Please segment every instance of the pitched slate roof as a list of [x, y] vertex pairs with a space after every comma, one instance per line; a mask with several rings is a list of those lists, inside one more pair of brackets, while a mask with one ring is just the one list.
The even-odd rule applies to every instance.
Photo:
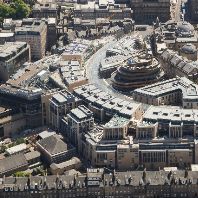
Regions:
[[54, 135], [47, 137], [37, 142], [37, 144], [38, 144], [44, 148], [46, 150], [52, 155], [54, 155], [62, 152], [67, 151], [67, 144], [63, 142], [60, 138]]

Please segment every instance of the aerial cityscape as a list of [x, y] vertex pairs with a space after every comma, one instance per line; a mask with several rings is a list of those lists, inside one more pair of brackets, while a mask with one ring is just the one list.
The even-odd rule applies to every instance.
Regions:
[[15, 0], [0, 0], [0, 198], [68, 198], [72, 197], [87, 198], [135, 198], [186, 197], [191, 198], [198, 197], [198, 0]]

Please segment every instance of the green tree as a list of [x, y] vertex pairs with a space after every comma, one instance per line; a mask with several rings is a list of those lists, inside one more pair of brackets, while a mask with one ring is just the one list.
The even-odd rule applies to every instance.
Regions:
[[41, 165], [40, 167], [34, 168], [32, 174], [33, 175], [40, 175], [44, 176], [45, 175], [45, 171]]
[[7, 148], [5, 145], [2, 145], [0, 148], [0, 153], [4, 153]]
[[9, 4], [1, 3], [0, 6], [0, 18], [2, 19], [11, 17], [15, 14], [15, 10], [8, 5]]
[[30, 176], [30, 173], [28, 173], [21, 171], [19, 171], [13, 174], [14, 177], [26, 177]]
[[10, 148], [17, 145], [24, 143], [26, 143], [25, 139], [23, 138], [17, 138], [15, 141], [8, 145], [8, 148]]
[[23, 0], [13, 0], [12, 4], [9, 6], [15, 10], [15, 12], [13, 18], [20, 19], [28, 17], [30, 13], [30, 9], [27, 4], [25, 4]]
[[17, 138], [15, 143], [16, 145], [20, 144], [25, 143], [25, 139], [23, 138]]
[[13, 0], [11, 4], [10, 5], [5, 3], [1, 3], [0, 6], [0, 18], [4, 19], [5, 18], [9, 18], [20, 19], [28, 17], [30, 13], [30, 9], [28, 5], [22, 0]]

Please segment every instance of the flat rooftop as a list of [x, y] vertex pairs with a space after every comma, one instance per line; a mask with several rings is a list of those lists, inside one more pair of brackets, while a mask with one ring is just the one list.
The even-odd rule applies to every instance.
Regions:
[[73, 115], [80, 120], [82, 120], [86, 118], [89, 118], [92, 114], [92, 113], [88, 108], [83, 105], [80, 106], [76, 108], [71, 110], [70, 115], [73, 116]]
[[6, 149], [6, 152], [11, 155], [15, 153], [17, 153], [27, 149], [27, 145], [24, 143], [17, 145], [10, 148]]
[[180, 77], [182, 78], [175, 78], [163, 81], [146, 86], [142, 88], [139, 88], [134, 90], [134, 94], [139, 94], [151, 96], [155, 97], [159, 97], [164, 95], [170, 92], [181, 91], [183, 95], [183, 98], [194, 98], [194, 97], [198, 98], [198, 85], [196, 85], [196, 84], [185, 77]]
[[33, 11], [36, 10], [42, 10], [40, 11], [45, 10], [57, 10], [57, 7], [55, 3], [45, 3], [43, 4], [35, 4], [33, 7]]
[[43, 20], [39, 20], [31, 18], [27, 18], [29, 19], [23, 19], [21, 26], [16, 27], [15, 30], [15, 34], [17, 35], [24, 34], [25, 31], [28, 35], [29, 32], [33, 32], [38, 33], [42, 32], [42, 31], [45, 26], [47, 27], [45, 21]]
[[25, 86], [23, 87], [27, 86], [29, 80], [33, 79], [33, 78], [43, 70], [49, 67], [50, 64], [56, 64], [56, 61], [57, 63], [59, 59], [60, 58], [55, 55], [51, 55], [33, 63], [28, 63], [22, 68], [17, 71], [7, 82], [7, 84], [15, 86]]
[[130, 120], [123, 117], [122, 117], [115, 115], [109, 122], [104, 125], [105, 128], [114, 128], [123, 127], [127, 125], [128, 125]]
[[94, 106], [100, 107], [102, 108], [104, 107], [106, 112], [107, 111], [114, 113], [112, 114], [117, 114], [124, 117], [130, 118], [135, 111], [139, 108], [140, 108], [141, 104], [136, 102], [131, 101], [131, 102], [117, 98], [113, 97], [109, 94], [97, 88], [95, 85], [91, 84], [86, 84], [88, 85], [84, 85], [75, 89], [74, 92], [77, 96], [84, 100], [88, 103], [90, 103]]
[[143, 120], [148, 121], [148, 120], [151, 121], [155, 122], [158, 121], [164, 121], [170, 122], [170, 121], [179, 123], [184, 122], [189, 122], [191, 123], [198, 122], [198, 110], [194, 109], [185, 109], [177, 107], [170, 107], [169, 105], [168, 109], [166, 106], [150, 106], [144, 114], [143, 116]]
[[0, 38], [14, 37], [14, 33], [12, 32], [0, 32]]
[[18, 41], [16, 42], [7, 42], [3, 45], [0, 45], [0, 58], [4, 58], [8, 56], [14, 56], [23, 49], [25, 45], [28, 45], [24, 42], [20, 42]]
[[54, 99], [60, 103], [63, 103], [67, 101], [66, 99], [62, 94], [58, 93], [54, 95], [53, 94], [53, 99]]

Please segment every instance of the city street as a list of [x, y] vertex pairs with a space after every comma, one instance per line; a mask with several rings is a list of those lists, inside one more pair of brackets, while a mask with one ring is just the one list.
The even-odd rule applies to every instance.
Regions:
[[89, 83], [92, 83], [103, 91], [112, 95], [113, 96], [130, 101], [130, 100], [133, 100], [127, 96], [126, 96], [112, 88], [106, 81], [106, 80], [99, 78], [98, 72], [99, 70], [100, 61], [106, 57], [106, 51], [110, 46], [114, 45], [117, 41], [112, 37], [108, 42], [107, 44], [106, 44], [100, 49], [87, 61], [86, 68], [86, 73], [88, 80], [89, 78]]
[[104, 79], [100, 79], [98, 75], [99, 66], [102, 59], [106, 57], [106, 50], [112, 45], [116, 43], [116, 40], [112, 38], [111, 40], [100, 49], [87, 61], [86, 68], [86, 72], [87, 78], [88, 78], [90, 83], [92, 83], [102, 90], [116, 97], [118, 97], [124, 99], [130, 100], [130, 98], [121, 94], [112, 88]]
[[[85, 67], [86, 69], [86, 75], [89, 81], [89, 83], [92, 83], [102, 90], [116, 97], [127, 100], [131, 100], [133, 99], [117, 91], [110, 86], [106, 80], [99, 78], [98, 72], [99, 70], [100, 61], [106, 57], [106, 51], [109, 47], [113, 45], [117, 42], [115, 38], [113, 37], [109, 39], [108, 43], [107, 43], [94, 54], [87, 62]], [[143, 38], [144, 38], [153, 32], [153, 30], [152, 26], [148, 26], [146, 31], [140, 31], [139, 34], [141, 34]], [[137, 32], [134, 32], [134, 34], [137, 34]]]

